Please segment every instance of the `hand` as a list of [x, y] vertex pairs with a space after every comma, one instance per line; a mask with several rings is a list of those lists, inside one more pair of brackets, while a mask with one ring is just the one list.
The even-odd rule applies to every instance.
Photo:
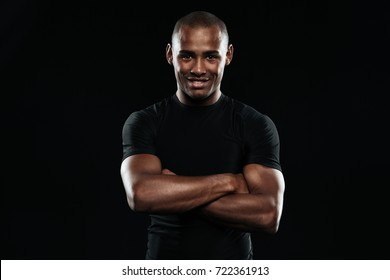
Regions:
[[249, 193], [248, 185], [242, 173], [239, 173], [234, 175], [236, 180], [236, 184], [235, 182], [237, 188], [236, 193]]
[[167, 175], [176, 175], [176, 174], [168, 169], [164, 168], [166, 169], [162, 169], [162, 173], [160, 174]]

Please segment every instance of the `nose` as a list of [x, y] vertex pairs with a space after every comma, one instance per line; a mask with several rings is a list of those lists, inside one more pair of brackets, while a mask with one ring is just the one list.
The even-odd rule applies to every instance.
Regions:
[[197, 75], [198, 76], [202, 75], [206, 73], [206, 69], [205, 64], [202, 58], [197, 58], [194, 62], [194, 64], [192, 68], [191, 69], [191, 74]]

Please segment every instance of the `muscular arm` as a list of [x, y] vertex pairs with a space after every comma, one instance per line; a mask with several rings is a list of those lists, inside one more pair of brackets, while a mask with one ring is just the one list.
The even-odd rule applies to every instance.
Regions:
[[239, 192], [247, 192], [245, 181], [237, 175], [227, 173], [207, 176], [172, 176], [168, 174], [163, 174], [161, 163], [158, 157], [150, 154], [138, 154], [127, 157], [122, 163], [120, 172], [126, 193], [129, 206], [135, 211], [154, 213], [175, 213], [187, 211], [199, 206], [209, 203], [230, 193]]
[[270, 168], [257, 164], [249, 164], [244, 167], [243, 173], [248, 185], [249, 194], [237, 193], [224, 196], [204, 206], [201, 211], [209, 218], [225, 225], [247, 231], [262, 231], [274, 233], [278, 230], [283, 205], [284, 183], [284, 179], [282, 173], [276, 169]]

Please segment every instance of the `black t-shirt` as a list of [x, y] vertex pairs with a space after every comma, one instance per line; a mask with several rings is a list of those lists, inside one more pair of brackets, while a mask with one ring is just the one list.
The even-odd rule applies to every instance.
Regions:
[[[144, 153], [156, 155], [161, 161], [163, 168], [167, 168], [178, 175], [195, 176], [222, 173], [240, 173], [246, 164], [255, 163], [281, 170], [279, 158], [279, 137], [276, 127], [270, 118], [251, 107], [223, 94], [215, 104], [208, 106], [188, 106], [181, 103], [175, 95], [170, 96], [161, 101], [146, 108], [132, 113], [125, 122], [123, 129], [123, 160], [129, 156]], [[173, 215], [151, 215], [151, 223], [148, 229], [148, 250], [145, 258], [152, 259], [252, 259], [252, 247], [250, 233], [220, 226], [201, 215], [196, 209], [184, 213]]]

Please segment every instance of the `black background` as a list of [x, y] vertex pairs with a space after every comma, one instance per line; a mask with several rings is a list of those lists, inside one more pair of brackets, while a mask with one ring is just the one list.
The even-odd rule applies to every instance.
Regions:
[[222, 89], [224, 93], [251, 105], [272, 118], [278, 127], [281, 140], [281, 158], [286, 182], [285, 203], [279, 233], [274, 236], [253, 234], [256, 259], [387, 259], [389, 251], [386, 194], [389, 190], [387, 142], [388, 121], [387, 96], [390, 92], [389, 50], [390, 46], [390, 6], [383, 1], [378, 3], [298, 1], [261, 1], [246, 5], [241, 1], [233, 4], [209, 2], [203, 5], [192, 3], [136, 3], [132, 1], [49, 1], [7, 0], [0, 3], [1, 57], [2, 238], [1, 259], [144, 259], [148, 215], [133, 213], [127, 205], [119, 171], [121, 160], [121, 132], [123, 123], [130, 113], [174, 93], [176, 87], [172, 68], [165, 61], [165, 50], [174, 24], [179, 17], [192, 10], [207, 10], [222, 18], [227, 24], [235, 51], [232, 64], [226, 68]]

